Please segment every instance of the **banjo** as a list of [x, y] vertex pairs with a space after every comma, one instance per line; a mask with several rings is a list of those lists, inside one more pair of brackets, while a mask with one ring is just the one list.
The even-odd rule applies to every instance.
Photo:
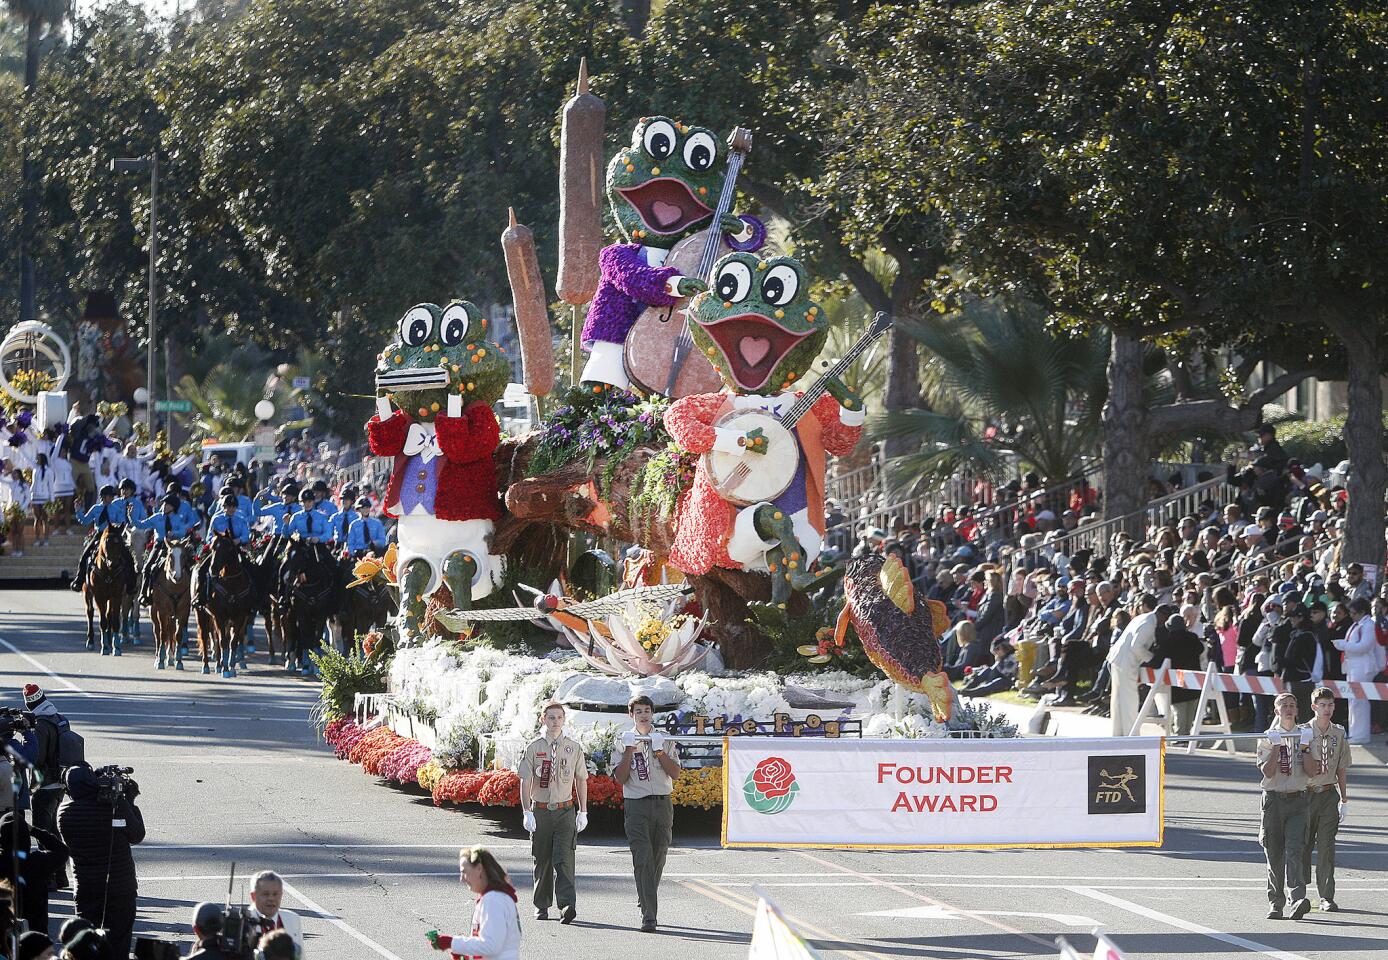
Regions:
[[713, 426], [743, 434], [760, 427], [766, 439], [763, 453], [709, 451], [702, 456], [702, 464], [709, 481], [724, 499], [741, 506], [772, 500], [784, 492], [790, 486], [799, 465], [800, 449], [793, 428], [827, 390], [829, 382], [848, 368], [858, 356], [890, 328], [893, 319], [884, 312], [878, 312], [868, 329], [851, 350], [801, 395], [784, 415], [779, 417], [767, 411], [758, 409], [733, 410], [720, 417]]

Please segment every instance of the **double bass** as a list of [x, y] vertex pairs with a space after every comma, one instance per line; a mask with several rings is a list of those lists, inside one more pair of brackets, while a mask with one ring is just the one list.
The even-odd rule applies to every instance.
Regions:
[[[624, 346], [624, 365], [630, 381], [645, 394], [660, 394], [673, 398], [718, 391], [723, 383], [708, 358], [692, 349], [692, 339], [687, 309], [690, 298], [681, 298], [669, 306], [647, 308], [638, 318], [627, 336]], [[728, 139], [729, 155], [726, 174], [710, 226], [682, 240], [673, 247], [663, 266], [678, 269], [680, 274], [708, 281], [715, 261], [733, 249], [726, 244], [720, 222], [732, 207], [738, 174], [751, 147], [752, 132], [740, 127], [734, 129]]]

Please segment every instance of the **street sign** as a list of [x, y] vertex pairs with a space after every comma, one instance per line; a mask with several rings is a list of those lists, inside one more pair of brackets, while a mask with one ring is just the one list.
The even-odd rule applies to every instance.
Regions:
[[310, 377], [294, 377], [292, 380], [292, 389], [297, 390], [305, 390], [309, 388], [311, 384]]
[[264, 425], [255, 427], [254, 436], [254, 458], [265, 462], [274, 460], [275, 454], [275, 438], [276, 432], [274, 427]]
[[155, 408], [157, 412], [177, 412], [186, 413], [192, 411], [192, 403], [187, 400], [156, 400]]

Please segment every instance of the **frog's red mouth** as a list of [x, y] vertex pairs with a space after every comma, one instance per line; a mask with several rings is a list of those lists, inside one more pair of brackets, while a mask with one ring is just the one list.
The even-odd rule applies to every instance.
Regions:
[[703, 326], [726, 359], [733, 378], [738, 386], [747, 391], [756, 391], [763, 388], [774, 369], [787, 354], [813, 331], [794, 333], [761, 314], [747, 313], [722, 319]]
[[676, 178], [658, 177], [636, 187], [620, 188], [616, 191], [628, 202], [651, 232], [663, 235], [680, 234], [690, 227], [710, 218], [713, 211], [698, 199], [686, 184]]

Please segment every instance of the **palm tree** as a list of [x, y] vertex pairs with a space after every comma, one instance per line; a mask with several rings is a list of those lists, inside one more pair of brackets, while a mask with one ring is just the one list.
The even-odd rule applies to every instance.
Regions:
[[1009, 458], [1018, 458], [1045, 477], [1059, 479], [1079, 473], [1083, 457], [1098, 448], [1108, 348], [1104, 336], [1072, 336], [1049, 329], [1039, 309], [1007, 300], [972, 301], [958, 314], [903, 322], [900, 327], [925, 347], [929, 354], [922, 380], [928, 408], [898, 411], [875, 417], [869, 426], [875, 439], [903, 438], [915, 451], [893, 459], [889, 475], [893, 485], [916, 490], [954, 475], [966, 466], [999, 477], [1010, 467]]
[[[822, 313], [830, 322], [828, 339], [815, 366], [816, 372], [821, 372], [848, 352], [866, 330], [872, 318], [872, 310], [855, 287], [840, 283], [818, 298]], [[888, 364], [888, 352], [884, 342], [870, 350], [846, 371], [840, 378], [846, 386], [863, 398], [868, 409], [880, 409], [885, 389]], [[871, 250], [863, 259], [864, 266], [885, 289], [891, 289], [898, 265], [891, 257], [879, 250]]]
[[[24, 85], [26, 101], [33, 96], [37, 84], [40, 52], [40, 41], [44, 27], [55, 27], [65, 20], [69, 11], [68, 0], [3, 0], [10, 16], [25, 25], [25, 52]], [[37, 310], [34, 265], [28, 251], [33, 242], [33, 232], [37, 218], [36, 171], [28, 158], [27, 145], [21, 152], [23, 189], [22, 222], [19, 246], [21, 270], [21, 319], [37, 319]]]
[[[269, 379], [268, 371], [254, 372], [229, 363], [218, 363], [199, 380], [186, 374], [174, 388], [179, 397], [190, 402], [193, 408], [190, 414], [177, 414], [181, 423], [196, 437], [227, 442], [250, 440], [259, 421], [253, 409], [261, 399], [270, 399], [279, 411], [286, 409], [289, 403], [288, 391], [276, 386], [267, 398], [265, 387]], [[311, 420], [298, 420], [280, 424], [276, 431], [290, 431], [305, 428]]]

